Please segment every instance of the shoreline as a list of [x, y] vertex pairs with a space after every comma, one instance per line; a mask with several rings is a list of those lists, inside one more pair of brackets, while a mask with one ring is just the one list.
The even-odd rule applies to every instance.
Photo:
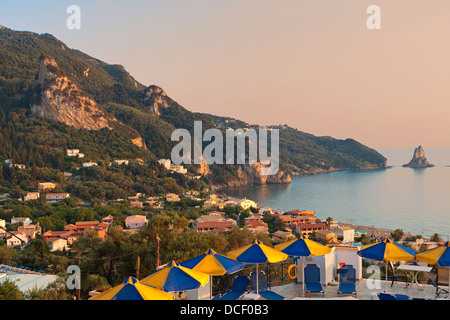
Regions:
[[[391, 234], [394, 230], [394, 229], [378, 227], [374, 225], [371, 226], [359, 224], [336, 221], [340, 226], [345, 226], [353, 228], [356, 231], [365, 231], [367, 236], [373, 238], [392, 238]], [[414, 234], [409, 232], [402, 229], [404, 233], [404, 237], [408, 237], [417, 236]], [[243, 200], [238, 198], [229, 196], [227, 194], [223, 193], [229, 200], [236, 201]], [[278, 212], [287, 212], [290, 210], [280, 209], [276, 209], [270, 208]], [[263, 206], [258, 208], [264, 208]], [[428, 238], [425, 235], [424, 238]]]

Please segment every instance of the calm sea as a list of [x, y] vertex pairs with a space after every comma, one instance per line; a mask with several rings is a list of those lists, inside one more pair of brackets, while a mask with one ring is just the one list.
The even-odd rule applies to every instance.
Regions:
[[450, 235], [450, 148], [425, 148], [426, 156], [430, 163], [436, 164], [434, 168], [419, 169], [403, 168], [402, 164], [410, 162], [413, 153], [413, 149], [383, 149], [377, 150], [388, 159], [388, 164], [395, 167], [385, 170], [353, 170], [306, 176], [295, 177], [290, 185], [270, 185], [230, 188], [225, 191], [229, 196], [252, 199], [262, 206], [283, 210], [302, 209], [315, 211], [319, 218], [331, 217], [335, 220], [343, 222], [393, 229], [399, 228], [417, 235], [429, 236], [438, 232], [445, 241]]

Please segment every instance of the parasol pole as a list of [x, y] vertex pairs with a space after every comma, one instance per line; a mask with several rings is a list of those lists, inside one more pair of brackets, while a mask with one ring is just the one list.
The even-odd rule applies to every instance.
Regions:
[[257, 286], [256, 290], [257, 288], [256, 293], [258, 297], [259, 294], [259, 273], [258, 268], [259, 264], [257, 262], [256, 269], [256, 280]]

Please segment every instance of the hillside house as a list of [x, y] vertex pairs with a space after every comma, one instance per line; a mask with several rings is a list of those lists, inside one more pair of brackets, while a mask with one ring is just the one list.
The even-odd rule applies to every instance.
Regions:
[[47, 203], [52, 204], [60, 202], [70, 197], [70, 194], [68, 193], [49, 193], [46, 195], [46, 199]]
[[239, 201], [238, 205], [244, 210], [246, 210], [252, 208], [258, 208], [257, 203], [253, 201], [245, 198], [246, 199], [242, 199], [244, 200]]
[[12, 235], [6, 239], [6, 245], [9, 247], [22, 246], [22, 247], [28, 244], [29, 241], [27, 236], [20, 234], [15, 234], [13, 237]]
[[55, 237], [51, 237], [46, 239], [47, 244], [49, 244], [51, 253], [52, 252], [57, 251], [61, 251], [68, 248], [68, 243], [66, 239]]
[[35, 235], [41, 234], [41, 228], [38, 224], [34, 225], [30, 224], [29, 225], [19, 226], [17, 231], [19, 235], [20, 234], [26, 236], [31, 239], [33, 239], [37, 236]]
[[169, 202], [179, 202], [180, 200], [179, 196], [175, 194], [171, 193], [170, 193], [166, 195], [166, 201]]
[[158, 159], [158, 163], [164, 167], [165, 169], [170, 170], [171, 166], [171, 160], [169, 159], [160, 159], [159, 161]]
[[11, 220], [11, 224], [16, 224], [20, 223], [24, 226], [30, 225], [32, 222], [32, 220], [27, 217], [12, 217]]
[[133, 229], [141, 228], [142, 227], [148, 224], [148, 219], [143, 215], [134, 215], [127, 217], [125, 220], [125, 224], [126, 228]]
[[98, 163], [97, 162], [89, 161], [90, 162], [86, 162], [81, 165], [85, 168], [96, 166], [98, 166]]
[[23, 198], [23, 200], [24, 202], [34, 200], [38, 200], [40, 196], [40, 193], [38, 192], [28, 192]]
[[39, 183], [38, 186], [38, 190], [39, 192], [48, 191], [52, 190], [56, 188], [57, 184], [49, 182], [45, 182], [43, 183]]
[[119, 165], [127, 165], [129, 164], [129, 160], [113, 160], [114, 164]]

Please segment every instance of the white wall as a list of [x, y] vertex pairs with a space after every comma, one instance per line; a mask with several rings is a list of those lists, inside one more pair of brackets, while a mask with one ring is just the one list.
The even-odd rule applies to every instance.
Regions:
[[186, 291], [187, 299], [188, 300], [209, 300], [210, 298], [210, 289], [211, 281], [210, 281], [203, 287], [198, 288], [200, 289]]
[[[346, 248], [341, 249], [339, 248], [333, 248], [332, 252], [326, 255], [322, 256], [318, 256], [304, 257], [304, 268], [309, 264], [316, 264], [320, 269], [320, 274], [321, 284], [325, 285], [329, 284], [332, 280], [337, 280], [337, 268], [339, 263], [345, 263], [354, 267], [356, 271], [356, 278], [361, 280], [362, 274], [362, 259], [357, 255], [357, 251]], [[297, 280], [300, 284], [303, 280], [302, 263], [302, 258], [300, 257], [297, 262], [300, 271]]]

